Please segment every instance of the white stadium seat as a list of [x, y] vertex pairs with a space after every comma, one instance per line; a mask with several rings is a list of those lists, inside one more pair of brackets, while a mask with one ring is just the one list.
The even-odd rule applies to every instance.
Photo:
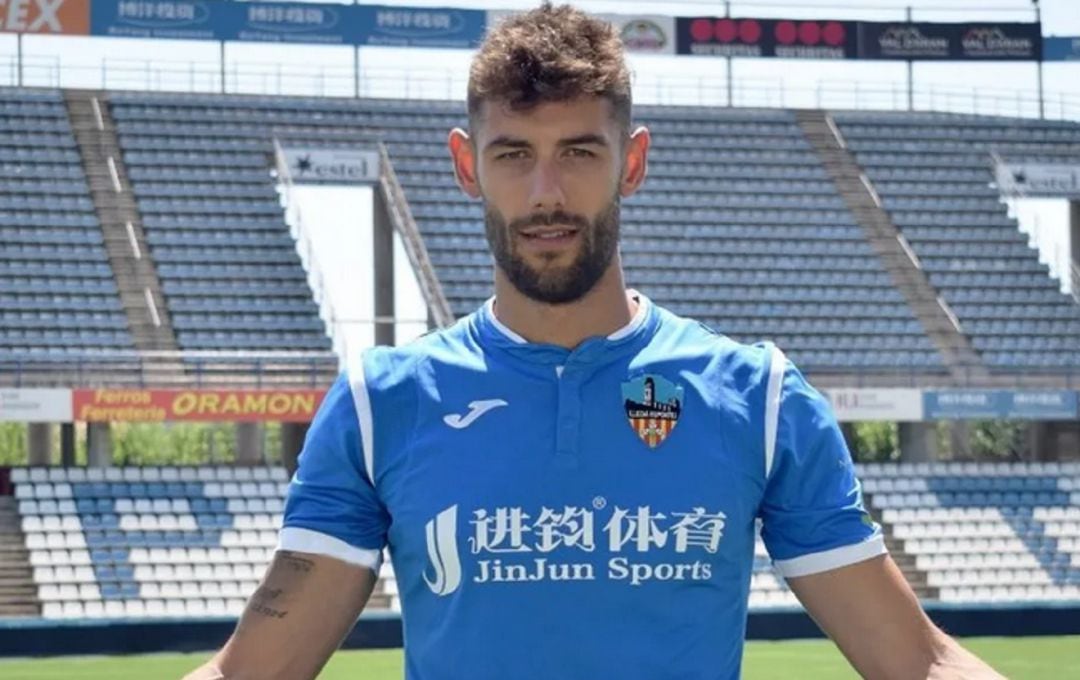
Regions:
[[125, 607], [124, 602], [117, 600], [110, 600], [105, 603], [105, 615], [110, 618], [121, 618], [125, 616]]
[[198, 476], [199, 469], [192, 467], [182, 467], [178, 469], [178, 481], [185, 482], [194, 482], [199, 480], [199, 474]]
[[165, 612], [166, 617], [182, 617], [187, 615], [186, 607], [183, 600], [179, 599], [166, 599]]
[[140, 600], [129, 600], [124, 602], [124, 616], [132, 618], [140, 618], [146, 616], [146, 605], [144, 601]]
[[103, 602], [99, 600], [91, 600], [84, 603], [84, 610], [86, 618], [101, 618], [105, 616], [105, 607]]
[[78, 586], [79, 598], [81, 600], [101, 600], [101, 593], [99, 587], [96, 583], [83, 583]]
[[228, 615], [228, 611], [226, 601], [219, 597], [211, 598], [206, 600], [206, 614], [209, 616], [224, 616]]
[[42, 616], [47, 619], [54, 619], [63, 618], [63, 605], [58, 602], [44, 602], [42, 606]]

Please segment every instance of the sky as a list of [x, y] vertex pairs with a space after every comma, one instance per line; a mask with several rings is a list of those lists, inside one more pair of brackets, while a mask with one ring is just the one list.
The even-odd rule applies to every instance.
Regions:
[[[225, 48], [226, 81], [231, 92], [351, 96], [358, 90], [353, 61], [360, 63], [360, 95], [464, 99], [469, 50], [429, 50], [229, 43]], [[25, 36], [23, 43], [25, 85], [214, 91], [220, 88], [221, 46], [212, 42]], [[906, 103], [907, 67], [901, 62], [829, 62], [821, 60], [735, 59], [730, 64], [737, 105], [848, 108], [898, 108]], [[371, 190], [303, 187], [296, 193], [334, 295], [335, 313], [351, 344], [370, 344], [372, 308], [370, 282], [356, 272], [369, 272]], [[996, 63], [980, 64], [916, 63], [912, 68], [917, 108], [1009, 115], [1037, 116], [1037, 67], [1032, 63]], [[1033, 4], [1019, 0], [859, 1], [742, 0], [730, 2], [731, 16], [869, 20], [904, 20], [909, 4], [914, 21], [1034, 21]], [[721, 58], [630, 55], [636, 103], [725, 104], [728, 63]], [[1080, 120], [1080, 62], [1045, 63], [1043, 75], [1047, 117]], [[1047, 261], [1067, 250], [1064, 200], [1017, 208], [1022, 230], [1038, 237]], [[724, 2], [636, 2], [632, 0], [591, 0], [573, 3], [589, 11], [627, 14], [650, 13], [684, 16], [723, 14]], [[398, 252], [399, 341], [422, 332], [423, 305], [400, 246]], [[1080, 36], [1080, 0], [1041, 0], [1043, 35]], [[384, 5], [469, 7], [480, 9], [527, 9], [538, 4], [532, 0], [381, 0]], [[0, 85], [17, 82], [15, 36], [0, 33]]]

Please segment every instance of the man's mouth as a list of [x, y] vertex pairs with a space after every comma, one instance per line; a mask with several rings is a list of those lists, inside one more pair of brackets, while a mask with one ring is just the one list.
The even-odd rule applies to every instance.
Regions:
[[578, 229], [574, 228], [558, 227], [541, 227], [527, 229], [520, 232], [522, 236], [532, 240], [556, 240], [573, 236], [577, 234]]

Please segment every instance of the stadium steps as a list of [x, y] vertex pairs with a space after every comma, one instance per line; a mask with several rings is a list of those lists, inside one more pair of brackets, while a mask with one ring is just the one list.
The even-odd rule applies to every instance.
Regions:
[[[153, 351], [177, 352], [178, 348], [159, 280], [125, 168], [114, 124], [103, 91], [66, 89], [62, 92], [99, 222], [102, 228], [107, 255], [114, 275], [135, 347], [141, 352]], [[161, 373], [183, 375], [183, 366], [179, 361], [165, 365], [155, 364], [155, 380], [161, 380]]]
[[937, 600], [939, 596], [939, 589], [928, 584], [927, 573], [917, 568], [915, 557], [906, 553], [903, 546], [903, 542], [895, 537], [893, 525], [884, 521], [880, 510], [874, 504], [873, 494], [866, 494], [864, 498], [867, 509], [873, 518], [882, 528], [886, 546], [891, 556], [920, 600]]
[[41, 612], [37, 594], [37, 588], [32, 578], [32, 570], [29, 560], [29, 552], [25, 546], [25, 537], [21, 530], [15, 497], [0, 497], [0, 617], [31, 616], [40, 616]]
[[799, 125], [856, 221], [862, 227], [869, 243], [928, 335], [941, 354], [943, 361], [955, 379], [987, 378], [989, 372], [962, 329], [955, 315], [930, 284], [915, 255], [884, 209], [872, 185], [848, 150], [839, 130], [825, 111], [801, 109], [794, 112]]

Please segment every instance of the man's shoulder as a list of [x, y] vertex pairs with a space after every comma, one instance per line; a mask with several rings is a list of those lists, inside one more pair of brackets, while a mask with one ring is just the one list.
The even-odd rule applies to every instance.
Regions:
[[429, 331], [413, 340], [398, 346], [374, 346], [362, 350], [352, 359], [350, 371], [355, 373], [362, 365], [365, 382], [369, 388], [389, 388], [416, 378], [418, 366], [431, 361], [452, 364], [467, 364], [478, 354], [478, 348], [469, 331], [469, 317], [465, 317], [447, 327]]
[[738, 341], [697, 319], [679, 315], [661, 306], [656, 306], [661, 318], [661, 331], [655, 339], [653, 349], [667, 356], [684, 358], [688, 360], [700, 360], [704, 358], [721, 363], [728, 369], [738, 367], [760, 370], [769, 365], [772, 360], [775, 346], [772, 342], [763, 340], [747, 343]]

